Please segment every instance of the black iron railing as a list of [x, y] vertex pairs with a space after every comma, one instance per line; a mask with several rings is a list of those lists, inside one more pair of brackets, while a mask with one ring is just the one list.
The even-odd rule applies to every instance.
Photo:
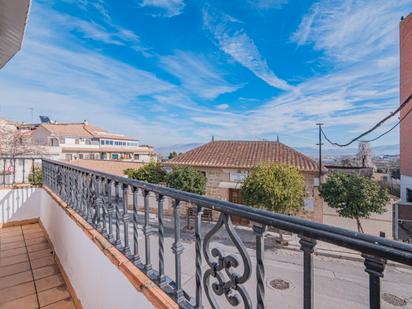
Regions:
[[0, 157], [0, 185], [5, 186], [11, 186], [21, 184], [41, 184], [41, 172], [40, 168], [41, 164], [41, 158], [27, 157], [22, 157]]
[[[308, 221], [294, 217], [286, 216], [159, 186], [78, 167], [57, 161], [43, 160], [43, 183], [57, 194], [73, 209], [89, 222], [141, 269], [182, 307], [193, 308], [202, 308], [205, 301], [214, 308], [220, 308], [217, 300], [222, 301], [221, 295], [227, 304], [234, 306], [238, 305], [248, 308], [252, 308], [251, 293], [255, 293], [256, 308], [265, 308], [265, 276], [264, 239], [267, 228], [272, 227], [298, 234], [303, 255], [303, 308], [314, 308], [313, 253], [317, 240], [359, 251], [364, 259], [365, 271], [369, 274], [370, 308], [380, 308], [380, 281], [383, 275], [387, 259], [412, 266], [412, 246], [398, 242]], [[195, 292], [190, 296], [182, 287], [182, 254], [185, 249], [181, 237], [181, 209], [184, 202], [195, 208], [195, 255], [194, 260]], [[252, 279], [252, 266], [250, 254], [231, 223], [231, 215], [246, 218], [253, 222], [253, 228], [256, 238], [256, 290], [253, 292], [245, 288], [245, 283]], [[172, 200], [174, 239], [171, 251], [165, 247], [164, 218], [165, 199]], [[238, 252], [238, 255], [227, 254], [212, 244], [212, 239], [220, 229], [225, 229]], [[202, 229], [202, 212], [208, 208], [220, 214], [214, 226], [204, 235]], [[157, 203], [156, 230], [150, 220], [149, 198], [150, 194], [155, 194]], [[173, 279], [165, 274], [165, 254], [174, 256], [174, 271], [175, 275]], [[150, 239], [157, 234], [158, 240], [158, 265], [153, 265]], [[144, 239], [144, 249], [139, 247], [139, 237], [142, 230]], [[128, 209], [128, 198], [131, 194], [132, 209]], [[139, 203], [139, 195], [143, 196], [143, 208]], [[207, 300], [202, 300], [203, 290]], [[129, 239], [129, 230], [133, 236]], [[143, 212], [143, 216], [138, 215]]]

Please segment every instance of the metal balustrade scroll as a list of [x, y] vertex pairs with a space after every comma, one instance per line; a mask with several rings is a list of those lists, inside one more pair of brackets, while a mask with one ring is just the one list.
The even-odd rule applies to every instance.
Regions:
[[[219, 309], [221, 305], [248, 308], [270, 308], [265, 303], [265, 261], [264, 240], [269, 226], [299, 235], [303, 259], [302, 274], [303, 308], [315, 308], [313, 252], [318, 240], [357, 251], [362, 254], [366, 271], [369, 275], [369, 300], [370, 308], [380, 308], [380, 284], [387, 260], [412, 266], [412, 246], [386, 239], [308, 221], [299, 218], [286, 216], [193, 194], [143, 182], [78, 167], [66, 163], [47, 160], [43, 160], [43, 184], [47, 186], [97, 229], [114, 245], [168, 294], [183, 308], [202, 308], [207, 305]], [[194, 246], [195, 253], [193, 271], [195, 282], [194, 296], [184, 290], [182, 279], [182, 255], [189, 249], [185, 246]], [[248, 249], [231, 222], [231, 216], [236, 216], [250, 220], [255, 234], [255, 249]], [[195, 216], [194, 242], [190, 243], [183, 243], [181, 232], [181, 219], [187, 207], [193, 207]], [[217, 246], [214, 240], [222, 230], [226, 232], [237, 253], [229, 254]], [[173, 232], [169, 239], [172, 243], [171, 247], [166, 245], [165, 221], [166, 200], [171, 202], [172, 217], [169, 222]], [[206, 232], [202, 220], [202, 212], [212, 210], [220, 216]], [[152, 263], [152, 240], [156, 235], [158, 243], [158, 264]], [[166, 269], [165, 256], [174, 256], [174, 269]], [[245, 284], [252, 279], [256, 282], [255, 291], [247, 290]], [[155, 199], [156, 210], [150, 211], [151, 198]], [[255, 268], [252, 268], [251, 250], [255, 253]], [[132, 239], [133, 248], [130, 247], [129, 231]], [[143, 200], [143, 205], [139, 205], [140, 196]], [[174, 273], [173, 279], [166, 273]], [[129, 193], [131, 197], [129, 206]]]

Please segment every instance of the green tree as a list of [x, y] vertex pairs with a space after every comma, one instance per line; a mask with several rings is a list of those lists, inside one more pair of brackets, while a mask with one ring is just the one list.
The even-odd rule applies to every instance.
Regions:
[[176, 157], [178, 155], [176, 151], [172, 151], [174, 152], [170, 152], [168, 156], [168, 159], [172, 159]]
[[200, 172], [191, 167], [185, 166], [183, 167], [174, 167], [171, 173], [167, 174], [166, 178], [166, 182], [169, 187], [180, 190], [197, 194], [204, 195], [206, 191], [206, 177]]
[[151, 162], [138, 169], [130, 168], [124, 170], [124, 174], [128, 176], [130, 178], [139, 180], [144, 181], [150, 183], [156, 184], [164, 182], [165, 180], [166, 173], [159, 162], [151, 161]]
[[241, 195], [242, 201], [246, 204], [257, 208], [261, 208], [279, 213], [288, 214], [294, 214], [303, 207], [304, 187], [304, 182], [303, 177], [300, 173], [297, 168], [289, 165], [281, 164], [265, 163], [253, 169], [243, 183], [241, 190]]
[[358, 232], [363, 232], [360, 220], [362, 218], [368, 218], [371, 214], [376, 213], [380, 214], [385, 212], [385, 205], [389, 200], [389, 196], [386, 189], [380, 186], [368, 178], [360, 176], [341, 173], [333, 173], [320, 188], [320, 194], [328, 204], [331, 207], [337, 209], [338, 216], [354, 219], [356, 220]]

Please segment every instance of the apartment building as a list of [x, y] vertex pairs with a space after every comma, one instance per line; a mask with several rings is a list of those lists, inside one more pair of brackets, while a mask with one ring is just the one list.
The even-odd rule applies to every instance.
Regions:
[[149, 146], [139, 146], [138, 140], [129, 137], [123, 134], [116, 134], [90, 124], [86, 121], [79, 123], [60, 123], [54, 122], [41, 124], [31, 133], [32, 137], [32, 142], [37, 145], [49, 146], [51, 148], [59, 148], [59, 160], [69, 161], [81, 159], [94, 160], [122, 160], [146, 163], [158, 158], [153, 148]]
[[[400, 103], [404, 102], [412, 93], [412, 14], [409, 14], [407, 17], [402, 19], [400, 23]], [[411, 140], [412, 132], [412, 114], [400, 122], [400, 161], [401, 183], [401, 200], [404, 202], [412, 202], [412, 144]], [[412, 101], [410, 101], [401, 111], [400, 115], [401, 119], [407, 115], [412, 109]]]
[[288, 146], [279, 142], [271, 141], [213, 141], [191, 150], [176, 157], [171, 160], [164, 163], [165, 167], [182, 166], [190, 166], [202, 172], [207, 177], [206, 191], [206, 195], [211, 197], [229, 201], [236, 203], [242, 203], [240, 193], [240, 189], [244, 180], [251, 169], [264, 162], [272, 162], [292, 165], [298, 168], [304, 178], [306, 191], [305, 204], [305, 214], [301, 213], [314, 221], [321, 222], [323, 214], [323, 200], [319, 197], [317, 187], [319, 170], [318, 163], [310, 158]]

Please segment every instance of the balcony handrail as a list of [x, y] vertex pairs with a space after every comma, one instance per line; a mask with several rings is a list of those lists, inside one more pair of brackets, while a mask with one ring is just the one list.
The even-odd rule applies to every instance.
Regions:
[[275, 227], [280, 229], [298, 234], [302, 236], [311, 238], [330, 243], [367, 254], [377, 255], [383, 258], [412, 266], [412, 245], [407, 244], [367, 234], [357, 232], [333, 226], [310, 221], [297, 217], [289, 216], [230, 202], [199, 195], [141, 181], [81, 167], [71, 164], [44, 158], [43, 161], [64, 166], [73, 170], [93, 175], [138, 188], [172, 198], [177, 200], [194, 204], [202, 207], [232, 215], [243, 217], [257, 223]]
[[[221, 308], [215, 296], [225, 296], [227, 302], [234, 307], [243, 302], [245, 308], [252, 308], [252, 300], [244, 284], [252, 277], [251, 256], [231, 221], [232, 215], [248, 219], [252, 222], [253, 232], [256, 237], [255, 246], [256, 272], [256, 292], [257, 308], [265, 308], [265, 285], [264, 240], [268, 226], [296, 233], [300, 239], [300, 249], [303, 253], [303, 308], [309, 309], [314, 307], [314, 276], [313, 255], [317, 240], [323, 241], [360, 252], [364, 260], [365, 270], [369, 275], [369, 292], [370, 308], [380, 308], [381, 294], [380, 282], [388, 260], [412, 266], [412, 245], [305, 220], [243, 205], [236, 204], [141, 181], [97, 171], [58, 161], [43, 159], [42, 163], [43, 182], [74, 210], [92, 225], [162, 289], [171, 296], [183, 308], [203, 308], [202, 296], [204, 291], [212, 308]], [[185, 250], [181, 235], [181, 214], [182, 202], [188, 203], [189, 209], [195, 213], [195, 295], [188, 295], [182, 286], [182, 255]], [[175, 279], [168, 277], [165, 271], [164, 201], [168, 197], [172, 202], [174, 235], [171, 250], [174, 256]], [[214, 244], [212, 240], [221, 229], [226, 231], [239, 255], [228, 254]], [[202, 232], [202, 216], [205, 209], [219, 213], [219, 218], [207, 232]], [[151, 239], [156, 233], [158, 240], [158, 268], [151, 264]], [[157, 201], [157, 227], [155, 230], [150, 218], [150, 200], [153, 193]], [[139, 249], [139, 233], [143, 233], [144, 250]], [[140, 203], [144, 206], [144, 219], [138, 217]], [[129, 206], [129, 193], [132, 194], [132, 210]], [[139, 200], [139, 196], [143, 196], [143, 203]], [[242, 269], [242, 274], [235, 271]], [[207, 267], [203, 268], [204, 261]]]

